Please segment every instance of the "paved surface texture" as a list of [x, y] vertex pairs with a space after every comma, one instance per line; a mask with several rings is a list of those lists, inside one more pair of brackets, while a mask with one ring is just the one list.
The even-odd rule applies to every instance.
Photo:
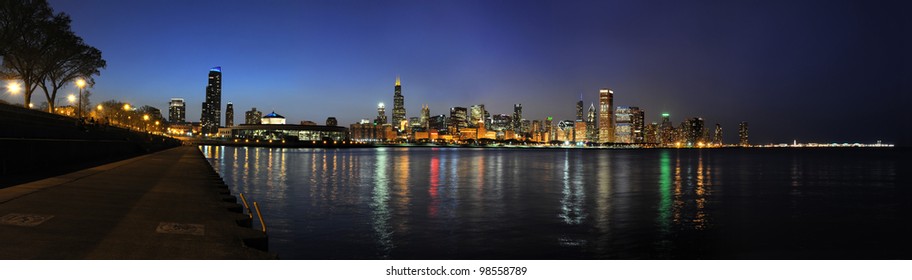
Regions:
[[264, 235], [259, 231], [237, 225], [245, 216], [231, 211], [239, 208], [222, 182], [196, 147], [185, 146], [12, 187], [0, 191], [0, 259], [273, 259], [276, 255], [245, 246], [245, 240], [263, 240]]

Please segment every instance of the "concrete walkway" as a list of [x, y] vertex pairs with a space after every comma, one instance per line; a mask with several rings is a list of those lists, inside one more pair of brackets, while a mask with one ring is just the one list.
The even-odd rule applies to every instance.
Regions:
[[0, 190], [0, 259], [273, 259], [276, 255], [244, 246], [244, 240], [263, 240], [264, 235], [259, 231], [237, 225], [245, 216], [228, 210], [239, 207], [227, 193], [227, 189], [196, 147], [181, 147]]

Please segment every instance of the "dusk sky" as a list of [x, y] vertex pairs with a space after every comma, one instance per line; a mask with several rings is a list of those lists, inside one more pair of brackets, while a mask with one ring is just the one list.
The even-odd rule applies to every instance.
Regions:
[[598, 89], [606, 86], [615, 90], [615, 106], [637, 106], [646, 111], [647, 122], [659, 122], [660, 113], [669, 112], [676, 125], [688, 117], [701, 116], [709, 127], [721, 122], [727, 144], [736, 142], [738, 121], [749, 121], [752, 143], [807, 141], [845, 142], [908, 141], [909, 119], [900, 112], [910, 105], [908, 37], [900, 4], [870, 1], [322, 1], [51, 1], [54, 10], [70, 14], [74, 31], [102, 52], [108, 66], [96, 80], [92, 103], [115, 99], [139, 105], [152, 105], [167, 113], [169, 98], [182, 96], [187, 102], [187, 120], [199, 121], [209, 68], [221, 65], [223, 74], [222, 111], [229, 100], [234, 103], [236, 123], [243, 123], [244, 112], [254, 107], [266, 113], [274, 110], [292, 123], [308, 120], [323, 124], [328, 116], [335, 116], [344, 127], [363, 118], [374, 119], [378, 102], [387, 103], [387, 116], [391, 118], [395, 77], [400, 74], [408, 117], [418, 116], [422, 104], [429, 104], [432, 115], [447, 114], [450, 107], [483, 103], [491, 114], [512, 114], [512, 103], [523, 103], [525, 119], [575, 119], [575, 104], [581, 93], [586, 105], [598, 101]]

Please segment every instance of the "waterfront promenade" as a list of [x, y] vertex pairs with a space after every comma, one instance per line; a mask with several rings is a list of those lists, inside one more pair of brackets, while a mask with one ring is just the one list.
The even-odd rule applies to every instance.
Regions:
[[265, 236], [261, 231], [237, 225], [247, 217], [232, 211], [240, 208], [196, 147], [184, 146], [11, 187], [0, 190], [0, 249], [0, 259], [273, 259], [276, 255], [245, 246], [245, 240], [262, 242]]

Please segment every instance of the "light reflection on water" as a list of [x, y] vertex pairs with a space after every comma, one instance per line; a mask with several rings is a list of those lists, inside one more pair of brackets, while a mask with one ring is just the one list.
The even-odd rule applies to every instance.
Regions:
[[[811, 153], [774, 155], [750, 154], [736, 150], [556, 150], [412, 148], [343, 149], [339, 150], [201, 146], [201, 151], [235, 193], [242, 192], [252, 201], [259, 201], [270, 229], [270, 249], [287, 259], [451, 259], [752, 258], [799, 258], [819, 252], [812, 249], [831, 245], [850, 233], [836, 233], [819, 241], [809, 236], [814, 224], [844, 225], [847, 220], [826, 215], [844, 213], [844, 206], [827, 202], [855, 199], [896, 199], [909, 190], [895, 188], [895, 161], [875, 157], [863, 162], [867, 168], [852, 168], [853, 174], [843, 174], [854, 161], [833, 162], [831, 156]], [[907, 214], [907, 208], [871, 207], [860, 210], [889, 219]], [[873, 178], [880, 193], [864, 189]], [[892, 234], [910, 233], [901, 229]], [[826, 259], [834, 255], [818, 253]]]

